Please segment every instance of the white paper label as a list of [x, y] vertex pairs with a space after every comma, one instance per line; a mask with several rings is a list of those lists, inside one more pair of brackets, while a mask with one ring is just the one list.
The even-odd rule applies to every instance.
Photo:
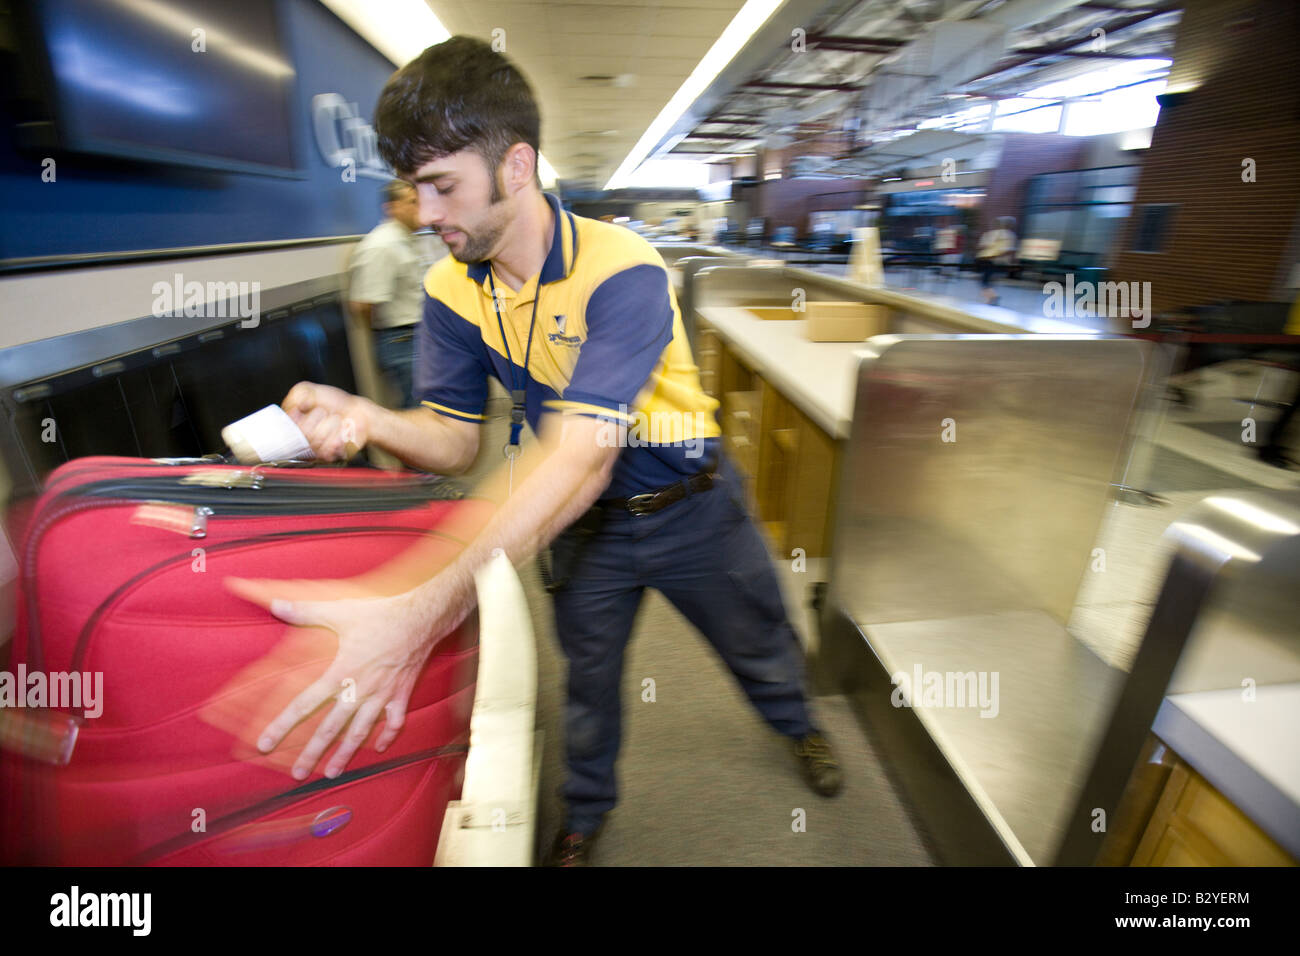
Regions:
[[296, 459], [305, 460], [315, 457], [305, 436], [279, 405], [270, 405], [222, 429], [222, 437], [241, 463], [248, 464]]

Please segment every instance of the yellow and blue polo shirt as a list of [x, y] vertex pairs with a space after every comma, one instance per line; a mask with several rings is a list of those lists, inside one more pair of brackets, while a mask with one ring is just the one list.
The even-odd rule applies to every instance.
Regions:
[[[628, 442], [621, 452], [606, 495], [627, 496], [658, 488], [716, 462], [720, 432], [716, 417], [717, 401], [703, 393], [666, 266], [649, 242], [624, 227], [580, 217], [562, 209], [556, 196], [545, 194], [556, 219], [551, 248], [539, 274], [517, 292], [489, 278], [490, 262], [465, 264], [448, 255], [426, 273], [423, 316], [416, 334], [414, 393], [418, 401], [442, 415], [471, 422], [483, 423], [489, 374], [509, 389], [524, 383], [526, 419], [536, 432], [542, 412], [583, 415], [626, 423]], [[540, 294], [527, 371], [523, 369], [534, 302]], [[493, 305], [493, 283], [502, 302], [501, 325]]]

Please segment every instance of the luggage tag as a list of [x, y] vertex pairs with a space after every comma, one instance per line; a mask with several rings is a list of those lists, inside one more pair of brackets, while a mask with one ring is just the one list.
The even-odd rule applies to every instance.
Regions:
[[297, 425], [279, 405], [270, 405], [223, 428], [221, 433], [222, 438], [241, 464], [250, 464], [287, 460], [309, 460], [315, 457], [310, 444]]

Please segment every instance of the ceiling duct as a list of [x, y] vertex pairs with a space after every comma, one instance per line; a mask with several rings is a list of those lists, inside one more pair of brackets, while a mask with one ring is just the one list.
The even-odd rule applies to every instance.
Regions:
[[865, 177], [893, 173], [912, 174], [928, 168], [941, 167], [945, 160], [966, 164], [967, 168], [976, 170], [995, 167], [1000, 159], [1004, 138], [1000, 135], [977, 135], [944, 130], [926, 130], [874, 145], [852, 157], [840, 160], [834, 165], [833, 170], [844, 176]]
[[833, 169], [833, 159], [825, 155], [804, 155], [793, 159], [789, 165], [790, 178], [799, 179], [828, 179], [837, 178], [837, 174]]
[[989, 72], [1007, 52], [1011, 35], [1014, 31], [1049, 19], [1077, 5], [1082, 0], [1012, 0], [986, 16], [971, 20], [941, 21], [929, 24], [917, 38], [901, 49], [893, 59], [875, 72], [861, 102], [865, 126], [870, 129], [884, 129], [905, 125], [923, 112], [934, 99], [972, 79]]

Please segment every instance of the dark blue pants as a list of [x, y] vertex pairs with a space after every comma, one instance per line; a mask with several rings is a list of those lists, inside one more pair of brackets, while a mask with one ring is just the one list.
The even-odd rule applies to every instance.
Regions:
[[398, 409], [405, 409], [415, 406], [413, 395], [414, 325], [374, 330], [376, 359], [378, 366], [398, 394]]
[[568, 806], [567, 831], [591, 834], [616, 801], [615, 763], [621, 739], [620, 684], [624, 652], [645, 587], [657, 588], [714, 646], [760, 714], [780, 733], [796, 738], [813, 731], [803, 689], [803, 651], [786, 615], [777, 576], [763, 540], [749, 516], [733, 474], [724, 465], [724, 478], [708, 491], [694, 494], [653, 514], [609, 513], [602, 528], [583, 549], [568, 586], [554, 595], [557, 636], [570, 663], [565, 724], [568, 777], [563, 793]]

